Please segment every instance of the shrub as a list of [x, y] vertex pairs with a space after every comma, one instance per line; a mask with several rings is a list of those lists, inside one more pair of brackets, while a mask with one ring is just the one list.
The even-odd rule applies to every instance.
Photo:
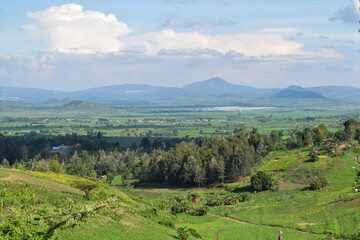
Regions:
[[212, 193], [208, 196], [206, 205], [210, 206], [214, 206], [231, 205], [237, 204], [241, 202], [249, 201], [251, 198], [251, 194], [247, 192], [245, 193]]
[[310, 189], [315, 190], [320, 190], [327, 186], [329, 182], [329, 180], [325, 177], [321, 177], [317, 178], [310, 183]]
[[315, 153], [311, 153], [310, 156], [309, 162], [310, 161], [314, 162], [319, 161], [319, 156]]
[[192, 236], [196, 238], [200, 239], [203, 237], [194, 229], [191, 228], [188, 230]]
[[188, 204], [179, 204], [181, 205], [176, 205], [171, 207], [171, 211], [176, 214], [179, 213], [181, 213], [189, 211], [190, 208]]
[[264, 172], [260, 171], [255, 175], [251, 177], [251, 189], [254, 191], [262, 191], [269, 190], [272, 188], [273, 184], [273, 182], [270, 175]]
[[190, 213], [193, 215], [198, 216], [203, 216], [207, 215], [208, 211], [208, 207], [204, 206], [196, 206], [198, 207], [194, 207], [192, 208]]
[[174, 228], [175, 226], [175, 224], [173, 220], [163, 219], [158, 222], [158, 223], [165, 226], [170, 228]]
[[194, 192], [196, 193], [193, 192], [189, 193], [189, 200], [193, 203], [199, 203], [201, 199], [201, 194], [196, 192]]
[[180, 228], [179, 228], [176, 230], [178, 234], [178, 238], [181, 240], [185, 240], [189, 239], [189, 230], [187, 228], [183, 227], [182, 227]]

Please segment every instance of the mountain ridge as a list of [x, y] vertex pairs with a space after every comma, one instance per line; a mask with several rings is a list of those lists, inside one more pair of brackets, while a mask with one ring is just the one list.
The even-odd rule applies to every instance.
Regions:
[[[279, 93], [287, 89], [288, 93], [286, 97], [297, 98], [302, 98], [306, 99], [311, 97], [318, 98], [360, 98], [360, 89], [347, 86], [323, 86], [304, 88], [294, 85], [284, 88], [258, 88], [250, 86], [239, 85], [230, 83], [219, 77], [214, 77], [209, 79], [193, 83], [181, 88], [175, 87], [155, 86], [144, 84], [122, 84], [97, 87], [79, 91], [67, 92], [48, 90], [33, 88], [26, 88], [6, 87], [0, 86], [0, 100], [10, 101], [35, 102], [47, 101], [53, 99], [66, 99], [98, 102], [96, 103], [134, 102], [160, 100], [183, 98], [222, 98], [245, 99], [264, 99], [279, 98]], [[303, 94], [292, 96], [289, 92], [293, 87], [299, 87], [296, 92], [303, 92]], [[308, 91], [309, 96], [304, 95], [304, 91]]]

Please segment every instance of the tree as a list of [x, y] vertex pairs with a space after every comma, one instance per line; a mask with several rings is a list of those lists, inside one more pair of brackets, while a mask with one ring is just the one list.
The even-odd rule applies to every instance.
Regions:
[[258, 171], [251, 179], [251, 187], [253, 191], [261, 191], [270, 190], [273, 185], [273, 182], [270, 175], [262, 171]]
[[151, 143], [149, 137], [144, 137], [141, 141], [140, 147], [143, 147], [145, 151], [149, 151], [151, 146]]
[[2, 162], [2, 166], [5, 168], [9, 168], [10, 166], [9, 161], [5, 158], [3, 158]]
[[92, 170], [89, 175], [90, 178], [92, 178], [96, 179], [96, 174], [95, 170]]
[[198, 165], [196, 168], [195, 173], [194, 182], [198, 183], [198, 187], [200, 188], [202, 183], [205, 181], [205, 173], [204, 169], [200, 166]]
[[95, 190], [99, 188], [100, 186], [101, 185], [97, 182], [83, 179], [81, 179], [73, 181], [71, 185], [75, 188], [76, 188], [84, 192], [85, 194], [85, 196], [84, 196], [86, 200], [90, 200], [90, 193]]
[[64, 173], [64, 169], [62, 165], [58, 162], [57, 157], [57, 155], [55, 155], [54, 159], [48, 164], [50, 171], [57, 173]]
[[107, 181], [109, 184], [110, 186], [111, 184], [114, 179], [114, 177], [110, 172], [107, 176]]
[[344, 125], [345, 128], [344, 131], [349, 141], [350, 140], [352, 142], [355, 136], [355, 134], [358, 123], [354, 118], [349, 118], [349, 119], [345, 121], [343, 125]]

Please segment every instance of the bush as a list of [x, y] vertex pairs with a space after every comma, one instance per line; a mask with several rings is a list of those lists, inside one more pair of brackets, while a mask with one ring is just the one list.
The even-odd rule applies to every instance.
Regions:
[[319, 156], [315, 153], [311, 153], [310, 156], [309, 162], [310, 161], [314, 162], [319, 161]]
[[191, 202], [196, 204], [200, 202], [201, 198], [201, 194], [196, 192], [192, 192], [190, 193], [189, 194], [189, 199]]
[[198, 207], [193, 207], [190, 212], [192, 215], [197, 216], [203, 216], [207, 215], [208, 211], [208, 207], [204, 206], [196, 206]]
[[272, 188], [273, 184], [273, 182], [270, 175], [264, 172], [260, 171], [259, 171], [252, 177], [251, 178], [251, 189], [254, 191], [262, 191], [269, 190]]
[[179, 213], [188, 212], [190, 208], [188, 204], [179, 204], [181, 205], [172, 206], [171, 209], [172, 213], [176, 214]]
[[167, 220], [163, 219], [158, 222], [158, 223], [165, 226], [170, 228], [174, 228], [175, 226], [175, 224], [173, 220]]
[[329, 180], [325, 177], [321, 177], [317, 178], [310, 183], [310, 189], [315, 190], [320, 190], [327, 186], [329, 184]]
[[179, 228], [176, 230], [178, 234], [178, 239], [182, 240], [186, 240], [189, 239], [189, 230], [186, 228], [183, 227]]
[[231, 205], [237, 204], [241, 202], [249, 201], [251, 198], [251, 194], [247, 192], [245, 193], [221, 193], [214, 192], [216, 193], [212, 193], [208, 196], [206, 205], [210, 206], [214, 206]]
[[194, 229], [191, 228], [188, 230], [192, 236], [196, 238], [200, 239], [203, 237]]

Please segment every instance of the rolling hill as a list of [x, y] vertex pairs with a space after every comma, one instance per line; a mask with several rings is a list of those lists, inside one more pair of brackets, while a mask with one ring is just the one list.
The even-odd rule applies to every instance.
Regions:
[[85, 112], [90, 113], [88, 112], [97, 113], [108, 112], [112, 112], [116, 111], [115, 109], [105, 106], [92, 102], [87, 102], [76, 100], [75, 100], [60, 106], [57, 110], [61, 111], [74, 112]]
[[0, 87], [0, 100], [22, 102], [42, 102], [51, 100], [52, 102], [73, 100], [88, 101], [99, 103], [110, 104], [122, 103], [129, 104], [138, 104], [142, 103], [149, 104], [153, 101], [161, 101], [181, 99], [233, 99], [235, 100], [244, 99], [291, 98], [296, 99], [338, 99], [342, 98], [353, 99], [360, 98], [360, 89], [351, 87], [323, 86], [308, 88], [302, 88], [298, 86], [291, 86], [285, 89], [267, 88], [258, 88], [233, 84], [226, 81], [218, 77], [214, 77], [209, 79], [191, 84], [181, 88], [132, 84], [127, 84], [98, 87], [80, 91], [70, 92], [63, 92], [28, 88]]
[[320, 94], [303, 88], [295, 85], [292, 85], [285, 89], [280, 91], [277, 93], [271, 96], [270, 98], [278, 98], [297, 99], [323, 99], [324, 97]]

